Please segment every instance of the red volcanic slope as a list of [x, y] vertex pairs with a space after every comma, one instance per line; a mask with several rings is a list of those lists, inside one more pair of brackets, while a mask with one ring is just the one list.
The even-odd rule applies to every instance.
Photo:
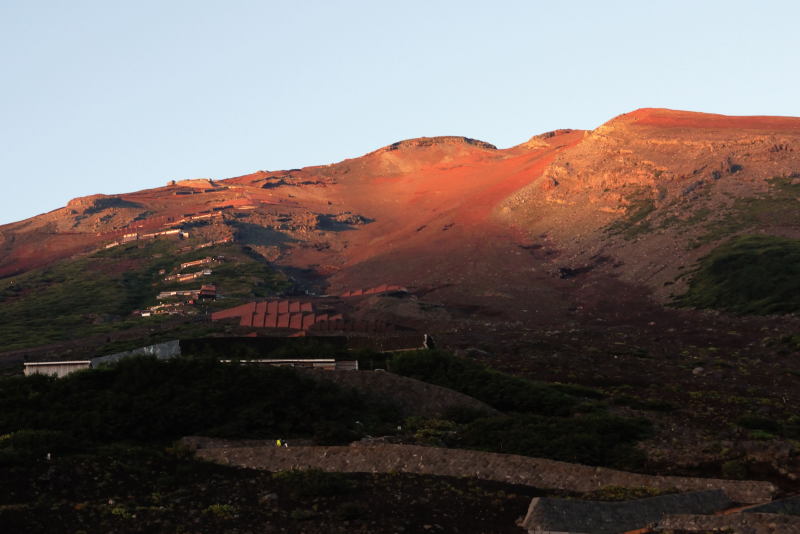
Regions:
[[758, 130], [773, 131], [796, 130], [800, 129], [800, 118], [792, 117], [768, 116], [731, 116], [684, 111], [680, 111], [658, 108], [642, 108], [613, 119], [610, 123], [625, 122], [642, 125], [669, 128]]
[[[561, 130], [537, 137], [515, 147], [499, 150], [486, 143], [460, 137], [419, 138], [396, 143], [362, 156], [331, 165], [283, 171], [260, 172], [219, 181], [198, 180], [180, 182], [164, 187], [112, 197], [97, 196], [73, 200], [68, 207], [21, 222], [0, 227], [0, 277], [104, 245], [130, 231], [153, 232], [196, 217], [216, 217], [219, 223], [232, 212], [266, 217], [270, 211], [321, 214], [352, 212], [371, 221], [347, 232], [323, 232], [321, 228], [292, 236], [295, 244], [320, 233], [331, 247], [284, 245], [278, 263], [301, 267], [312, 267], [332, 275], [333, 291], [389, 283], [411, 285], [436, 282], [426, 273], [437, 270], [457, 275], [479, 255], [501, 254], [504, 246], [515, 241], [515, 233], [492, 217], [501, 202], [538, 179], [559, 155], [568, 153], [587, 139], [585, 131]], [[800, 132], [800, 119], [783, 117], [733, 117], [657, 109], [641, 109], [611, 120], [604, 128], [645, 126], [660, 129], [681, 129], [681, 136], [705, 129], [737, 129]], [[512, 257], [501, 257], [509, 268], [525, 268]], [[542, 190], [555, 185], [542, 182]]]

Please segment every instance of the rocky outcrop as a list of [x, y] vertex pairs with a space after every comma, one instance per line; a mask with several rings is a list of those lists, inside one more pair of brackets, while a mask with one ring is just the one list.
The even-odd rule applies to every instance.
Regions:
[[111, 208], [138, 207], [135, 203], [128, 202], [118, 196], [111, 196], [99, 194], [84, 197], [80, 197], [70, 200], [67, 205], [67, 208], [77, 213], [87, 215], [99, 212]]
[[200, 178], [198, 179], [187, 179], [178, 181], [173, 184], [180, 187], [199, 188], [213, 188], [218, 186], [212, 179], [204, 178]]
[[423, 137], [400, 141], [377, 150], [375, 153], [386, 152], [411, 148], [423, 148], [435, 146], [450, 145], [468, 145], [487, 150], [497, 150], [496, 146], [486, 142], [461, 136], [440, 136], [436, 137]]

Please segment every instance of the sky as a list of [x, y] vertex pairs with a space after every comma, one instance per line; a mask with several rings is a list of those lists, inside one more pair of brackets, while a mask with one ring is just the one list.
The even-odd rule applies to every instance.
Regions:
[[716, 0], [625, 1], [449, 0], [359, 1], [135, 0], [0, 0], [0, 225], [65, 206], [69, 199], [96, 193], [114, 194], [161, 186], [171, 179], [231, 177], [259, 170], [275, 170], [338, 162], [406, 138], [460, 134], [507, 148], [554, 128], [594, 128], [615, 116], [642, 107], [661, 107], [737, 115], [799, 115], [800, 2]]

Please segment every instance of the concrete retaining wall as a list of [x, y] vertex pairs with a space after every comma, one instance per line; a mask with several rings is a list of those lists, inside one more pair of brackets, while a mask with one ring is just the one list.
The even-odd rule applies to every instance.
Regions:
[[679, 515], [669, 516], [660, 521], [654, 530], [658, 532], [670, 532], [676, 530], [691, 532], [733, 532], [743, 534], [797, 534], [800, 530], [800, 517], [776, 514], [760, 514], [756, 513], [744, 514], [738, 514], [712, 516], [704, 515]]
[[775, 501], [759, 506], [757, 506], [743, 510], [743, 513], [782, 514], [800, 516], [800, 497], [793, 497]]
[[133, 356], [154, 356], [159, 359], [167, 359], [181, 355], [180, 341], [176, 340], [166, 342], [138, 348], [131, 350], [94, 358], [90, 361], [93, 368], [99, 365], [116, 362], [122, 359]]
[[678, 513], [701, 514], [709, 514], [723, 510], [733, 504], [722, 490], [706, 491], [674, 494], [620, 502], [601, 502], [546, 498], [533, 498], [522, 526], [531, 534], [562, 532], [593, 534], [612, 534], [654, 526], [661, 519], [668, 515]]
[[215, 462], [251, 468], [278, 471], [293, 469], [314, 468], [332, 472], [399, 472], [476, 478], [547, 489], [556, 489], [585, 493], [609, 486], [634, 487], [647, 487], [664, 490], [674, 489], [682, 492], [721, 489], [736, 503], [769, 503], [777, 488], [769, 482], [743, 481], [643, 475], [609, 469], [528, 457], [475, 451], [406, 445], [381, 444], [366, 446], [312, 447], [291, 447], [285, 450], [274, 447], [252, 447], [197, 450], [197, 457]]

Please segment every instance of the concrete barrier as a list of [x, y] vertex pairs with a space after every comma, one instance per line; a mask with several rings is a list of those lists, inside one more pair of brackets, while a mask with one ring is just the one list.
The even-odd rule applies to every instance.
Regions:
[[800, 516], [800, 496], [796, 496], [771, 502], [766, 504], [745, 509], [742, 513], [754, 513], [777, 514], [791, 515]]
[[800, 530], [800, 517], [779, 514], [743, 513], [726, 515], [677, 515], [669, 516], [660, 521], [653, 530], [657, 532], [670, 532], [674, 531], [703, 533], [710, 532], [732, 532], [744, 534], [797, 534]]
[[675, 494], [618, 502], [583, 501], [542, 497], [533, 499], [521, 526], [531, 534], [539, 534], [564, 532], [586, 534], [613, 534], [655, 526], [656, 523], [667, 515], [679, 513], [700, 514], [710, 514], [728, 508], [733, 504], [722, 490], [709, 490], [705, 491]]

